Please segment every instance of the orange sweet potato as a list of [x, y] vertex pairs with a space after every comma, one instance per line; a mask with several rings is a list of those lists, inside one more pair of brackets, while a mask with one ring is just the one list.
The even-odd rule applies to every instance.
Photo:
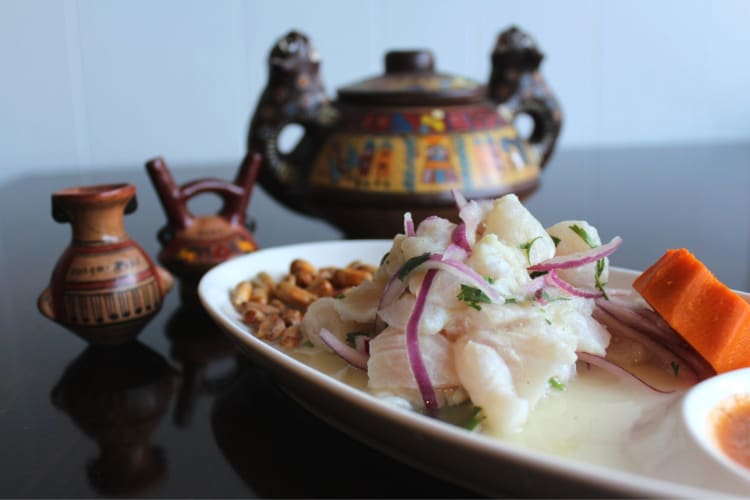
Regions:
[[634, 281], [633, 288], [699, 353], [705, 358], [718, 373], [750, 366], [750, 305], [716, 278], [705, 265], [686, 249], [671, 249]]

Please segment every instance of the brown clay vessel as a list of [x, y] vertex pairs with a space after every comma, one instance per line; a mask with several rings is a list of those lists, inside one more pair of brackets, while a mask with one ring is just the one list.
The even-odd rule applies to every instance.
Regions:
[[126, 342], [136, 337], [147, 322], [159, 311], [164, 297], [171, 288], [173, 281], [169, 273], [156, 265], [140, 245], [130, 238], [124, 229], [124, 214], [132, 213], [137, 207], [135, 186], [128, 184], [112, 184], [75, 187], [58, 191], [52, 194], [52, 217], [56, 222], [72, 224], [72, 240], [58, 260], [48, 286], [39, 297], [38, 306], [42, 313], [91, 343], [98, 344], [117, 344]]
[[[434, 55], [428, 50], [402, 50], [385, 53], [383, 74], [339, 88], [336, 99], [329, 99], [319, 74], [321, 59], [307, 35], [293, 31], [280, 38], [270, 51], [268, 83], [259, 100], [248, 132], [248, 148], [264, 154], [259, 182], [275, 198], [291, 208], [326, 219], [352, 237], [392, 237], [402, 226], [403, 213], [410, 210], [417, 220], [432, 214], [447, 216], [456, 212], [451, 192], [458, 189], [469, 199], [495, 197], [512, 192], [522, 197], [536, 190], [542, 170], [552, 155], [562, 124], [562, 110], [538, 69], [543, 57], [532, 38], [515, 26], [500, 33], [491, 54], [492, 71], [486, 84], [458, 75], [437, 71]], [[280, 139], [290, 125], [300, 126], [305, 132], [293, 148], [280, 147]], [[535, 126], [527, 138], [517, 130], [513, 120], [522, 113], [531, 117]]]
[[[170, 271], [180, 279], [182, 299], [190, 301], [195, 300], [197, 283], [206, 271], [231, 257], [255, 251], [258, 247], [250, 230], [245, 227], [247, 208], [252, 190], [261, 162], [260, 154], [248, 154], [243, 160], [234, 182], [213, 178], [202, 178], [180, 185], [176, 183], [164, 159], [159, 157], [146, 162], [146, 169], [167, 215], [167, 223], [157, 234], [162, 247], [157, 259]], [[223, 205], [218, 214], [196, 215], [189, 211], [188, 202], [193, 198], [204, 193], [214, 193], [222, 199]]]

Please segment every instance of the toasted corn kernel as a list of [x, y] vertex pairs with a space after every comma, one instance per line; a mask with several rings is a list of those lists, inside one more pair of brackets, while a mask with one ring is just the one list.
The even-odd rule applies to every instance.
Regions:
[[280, 316], [276, 315], [270, 315], [263, 319], [258, 328], [257, 337], [271, 340], [275, 340], [280, 337], [280, 336], [286, 327]]
[[332, 281], [335, 286], [340, 288], [356, 286], [364, 281], [372, 279], [372, 274], [366, 271], [346, 268], [348, 269], [337, 269], [334, 273]]
[[289, 348], [297, 347], [301, 341], [302, 335], [299, 326], [294, 325], [288, 327], [282, 332], [281, 337], [279, 342], [282, 347]]
[[331, 282], [327, 279], [322, 278], [318, 277], [308, 288], [308, 292], [309, 291], [320, 297], [331, 297], [335, 295], [335, 291], [334, 287]]
[[231, 296], [231, 300], [233, 305], [237, 307], [251, 299], [252, 291], [252, 285], [248, 281], [243, 281], [238, 284], [235, 288]]
[[275, 291], [275, 295], [284, 302], [294, 307], [301, 308], [305, 308], [318, 298], [316, 295], [306, 290], [288, 282], [281, 282]]

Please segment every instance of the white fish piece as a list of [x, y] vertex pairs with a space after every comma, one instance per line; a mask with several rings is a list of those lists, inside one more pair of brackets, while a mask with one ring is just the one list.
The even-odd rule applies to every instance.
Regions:
[[[370, 357], [368, 361], [368, 388], [381, 395], [398, 396], [408, 400], [417, 407], [423, 407], [422, 399], [408, 359], [404, 332], [394, 328], [387, 328], [369, 342]], [[455, 368], [451, 343], [441, 335], [420, 336], [420, 351], [428, 374], [442, 404], [456, 404], [466, 398], [465, 392], [461, 391], [458, 377]]]
[[304, 335], [315, 345], [319, 347], [324, 347], [325, 345], [320, 338], [319, 333], [322, 328], [326, 328], [342, 340], [346, 341], [346, 334], [352, 332], [367, 331], [371, 328], [371, 324], [365, 324], [355, 321], [346, 321], [342, 319], [336, 307], [336, 302], [342, 299], [328, 298], [320, 298], [311, 304], [303, 317], [301, 328]]
[[523, 245], [529, 245], [527, 265], [532, 265], [555, 256], [555, 246], [553, 241], [542, 225], [521, 203], [516, 194], [508, 194], [494, 201], [492, 210], [488, 214], [485, 220], [485, 234], [491, 233], [497, 235], [498, 239], [510, 246], [519, 248]]
[[517, 394], [509, 367], [494, 348], [472, 340], [463, 336], [454, 346], [456, 369], [462, 384], [474, 405], [481, 407], [485, 418], [482, 424], [487, 432], [499, 436], [520, 429], [529, 417], [529, 403]]
[[378, 313], [381, 319], [389, 326], [400, 330], [405, 331], [407, 323], [415, 304], [416, 299], [412, 294], [406, 293], [383, 308]]
[[355, 321], [361, 323], [371, 323], [375, 321], [375, 316], [379, 300], [388, 281], [389, 277], [384, 273], [376, 272], [371, 281], [365, 281], [348, 291], [343, 298], [335, 299], [333, 303], [336, 310], [343, 321]]
[[513, 297], [522, 293], [523, 287], [531, 281], [526, 268], [526, 256], [520, 248], [511, 246], [501, 241], [496, 234], [490, 233], [483, 236], [474, 246], [471, 255], [465, 263], [483, 277], [491, 277], [493, 281], [492, 285], [504, 297]]
[[[548, 234], [559, 239], [555, 255], [562, 256], [588, 250], [590, 246], [570, 227], [577, 226], [584, 230], [595, 245], [601, 245], [601, 240], [597, 229], [586, 221], [580, 220], [566, 220], [557, 223], [547, 229]], [[558, 275], [564, 280], [577, 287], [590, 288], [595, 287], [596, 262], [574, 268], [557, 270]], [[606, 283], [609, 278], [609, 259], [605, 257], [605, 266], [600, 278], [601, 283]]]
[[549, 302], [544, 308], [545, 316], [559, 334], [575, 338], [576, 345], [575, 350], [604, 356], [611, 337], [608, 331], [598, 322], [591, 317], [595, 304], [593, 300], [579, 297], [570, 297], [569, 299]]
[[564, 385], [575, 372], [577, 337], [574, 333], [556, 327], [538, 314], [531, 314], [531, 306], [528, 315], [488, 329], [474, 330], [456, 342], [456, 367], [462, 384], [476, 405], [482, 407], [489, 427], [494, 432], [501, 434], [518, 431], [526, 421], [529, 413], [551, 389], [550, 381], [553, 377]]

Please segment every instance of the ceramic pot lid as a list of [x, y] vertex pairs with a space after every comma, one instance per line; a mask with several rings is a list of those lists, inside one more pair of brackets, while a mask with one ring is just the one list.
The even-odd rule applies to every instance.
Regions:
[[339, 89], [338, 96], [341, 102], [349, 104], [382, 105], [423, 105], [468, 104], [482, 100], [486, 95], [486, 89], [484, 85], [465, 77], [435, 72], [434, 58], [431, 52], [426, 50], [410, 50], [408, 51], [390, 51], [385, 56], [385, 74], [364, 80]]

